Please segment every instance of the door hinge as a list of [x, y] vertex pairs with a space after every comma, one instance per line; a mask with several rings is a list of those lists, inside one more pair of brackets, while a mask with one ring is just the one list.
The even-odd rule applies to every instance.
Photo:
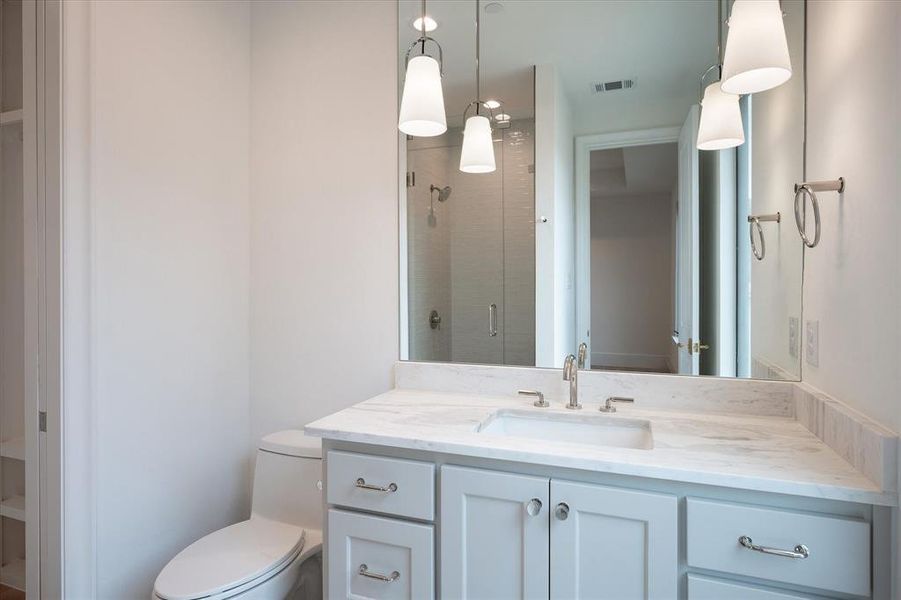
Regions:
[[47, 432], [47, 415], [46, 411], [39, 411], [39, 432]]
[[408, 171], [406, 174], [406, 187], [415, 187], [415, 171]]

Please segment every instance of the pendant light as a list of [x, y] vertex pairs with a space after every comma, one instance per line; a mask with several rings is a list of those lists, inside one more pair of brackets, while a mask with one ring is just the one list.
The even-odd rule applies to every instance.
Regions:
[[750, 94], [774, 88], [788, 81], [792, 74], [792, 69], [783, 19], [783, 14], [779, 0], [735, 0], [732, 9], [726, 46], [723, 70], [723, 91], [735, 94]]
[[[482, 115], [481, 112], [484, 107], [489, 111], [489, 115], [493, 117], [491, 110], [480, 97], [480, 2], [476, 0], [476, 99], [469, 104], [464, 112], [464, 136], [459, 167], [462, 172], [471, 173], [487, 173], [494, 172], [496, 168], [490, 118]], [[475, 107], [475, 114], [467, 118], [466, 116], [472, 107]]]
[[[426, 24], [426, 2], [422, 0], [422, 16], [420, 22], [422, 26], [422, 34], [407, 50], [405, 58], [406, 72], [401, 103], [398, 127], [400, 131], [410, 136], [423, 137], [431, 137], [443, 134], [447, 129], [446, 117], [441, 79], [443, 74], [443, 53], [439, 43], [427, 35]], [[438, 47], [438, 60], [426, 54], [426, 42], [433, 42]], [[419, 45], [421, 53], [411, 59], [411, 53]]]
[[[719, 150], [735, 147], [743, 144], [745, 140], [738, 95], [727, 93], [722, 88], [722, 64], [715, 64], [707, 69], [700, 77], [700, 86], [703, 90], [697, 145], [699, 150]], [[717, 61], [720, 59], [722, 35], [722, 0], [718, 0], [717, 37]], [[713, 71], [718, 71], [719, 79], [703, 88], [705, 78]]]

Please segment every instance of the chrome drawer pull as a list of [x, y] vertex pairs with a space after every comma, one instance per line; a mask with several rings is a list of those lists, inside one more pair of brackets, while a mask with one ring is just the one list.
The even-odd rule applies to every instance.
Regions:
[[361, 564], [358, 571], [359, 575], [386, 583], [390, 583], [399, 579], [400, 575], [399, 571], [394, 571], [388, 576], [374, 572], [369, 572], [367, 564]]
[[801, 544], [796, 545], [793, 551], [774, 548], [763, 546], [755, 545], [749, 536], [742, 536], [738, 538], [739, 544], [745, 548], [758, 552], [782, 557], [800, 559], [804, 559], [808, 558], [810, 554], [809, 550], [805, 545]]
[[387, 487], [370, 484], [367, 484], [363, 478], [357, 478], [354, 483], [355, 487], [368, 490], [381, 492], [392, 493], [397, 491], [398, 487], [395, 482], [390, 483]]

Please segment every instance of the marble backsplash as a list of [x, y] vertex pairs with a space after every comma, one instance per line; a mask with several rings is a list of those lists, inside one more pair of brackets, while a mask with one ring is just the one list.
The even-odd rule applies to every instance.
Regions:
[[[586, 408], [600, 406], [608, 396], [632, 396], [642, 407], [713, 413], [795, 418], [846, 461], [884, 490], [896, 490], [898, 482], [898, 438], [896, 434], [842, 403], [803, 383], [792, 382], [599, 371], [579, 371], [580, 400]], [[400, 361], [395, 366], [395, 387], [450, 392], [495, 395], [514, 395], [521, 389], [542, 391], [550, 402], [563, 403], [568, 399], [569, 383], [562, 380], [560, 369], [412, 362]]]

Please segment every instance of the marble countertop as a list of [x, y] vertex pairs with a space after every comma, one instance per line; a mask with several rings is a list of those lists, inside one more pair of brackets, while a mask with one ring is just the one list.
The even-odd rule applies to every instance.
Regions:
[[520, 409], [542, 414], [600, 416], [596, 404], [588, 404], [578, 413], [564, 409], [558, 401], [549, 408], [533, 408], [531, 398], [453, 393], [398, 388], [306, 425], [307, 434], [327, 439], [616, 474], [881, 505], [896, 505], [896, 493], [882, 490], [792, 417], [694, 413], [621, 404], [616, 414], [603, 416], [612, 419], [648, 419], [653, 437], [653, 449], [631, 449], [493, 435], [477, 432], [479, 425], [499, 409]]

